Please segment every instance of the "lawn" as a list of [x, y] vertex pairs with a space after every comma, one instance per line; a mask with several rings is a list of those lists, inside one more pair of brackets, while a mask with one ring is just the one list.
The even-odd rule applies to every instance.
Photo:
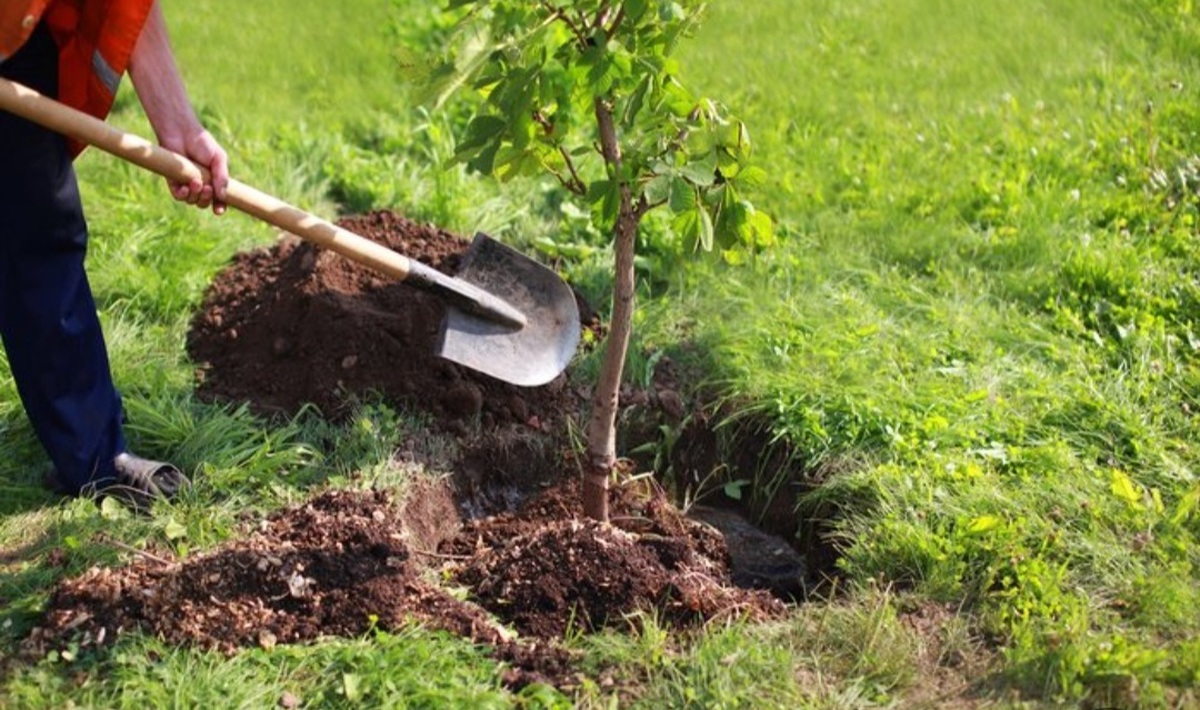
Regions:
[[[629, 378], [637, 380], [665, 356], [699, 374], [684, 394], [711, 402], [712, 425], [731, 456], [754, 441], [762, 464], [688, 481], [664, 464], [659, 473], [695, 499], [740, 495], [751, 513], [780, 508], [829, 556], [836, 587], [797, 605], [786, 622], [721, 626], [679, 638], [646, 621], [636, 633], [570, 637], [588, 681], [568, 694], [537, 685], [519, 694], [505, 689], [496, 664], [468, 642], [419, 629], [243, 652], [230, 658], [131, 635], [105, 651], [14, 659], [56, 580], [151, 549], [187, 556], [236, 536], [243, 522], [328, 488], [403, 484], [392, 455], [423, 434], [421, 418], [372, 403], [337, 425], [310, 411], [288, 420], [262, 420], [243, 407], [199, 402], [183, 342], [206, 285], [236, 251], [272, 243], [272, 230], [237, 214], [218, 219], [173, 205], [160, 181], [91, 150], [77, 163], [92, 230], [90, 270], [137, 451], [182, 465], [198, 484], [180, 503], [143, 518], [85, 501], [58, 502], [39, 485], [46, 462], [25, 420], [5, 365], [0, 367], [0, 657], [0, 704], [15, 707], [272, 707], [286, 698], [310, 707], [381, 706], [909, 707], [918, 705], [1188, 707], [1200, 702], [1199, 544], [1200, 250], [1197, 245], [1200, 18], [1188, 0], [1011, 0], [714, 1], [698, 34], [680, 48], [681, 79], [744, 117], [768, 181], [751, 197], [777, 221], [779, 245], [755, 256], [692, 254], [669, 239], [663, 220], [648, 223], [640, 263], [642, 286]], [[447, 164], [466, 115], [459, 103], [437, 111], [418, 105], [409, 58], [437, 31], [436, 7], [408, 0], [313, 3], [164, 0], [180, 63], [201, 115], [229, 149], [236, 177], [329, 217], [388, 207], [466, 234], [479, 228], [549, 258], [597, 303], [608, 284], [609, 252], [584, 212], [563, 204], [553, 183], [522, 179], [501, 186]], [[111, 121], [146, 136], [150, 132], [127, 86]], [[657, 450], [667, 463], [676, 432], [664, 431]], [[595, 368], [594, 355], [574, 365], [581, 377]]]

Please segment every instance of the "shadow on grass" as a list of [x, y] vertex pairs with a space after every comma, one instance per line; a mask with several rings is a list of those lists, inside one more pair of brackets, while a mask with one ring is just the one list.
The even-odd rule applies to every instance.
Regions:
[[51, 506], [61, 499], [59, 495], [52, 492], [43, 486], [19, 481], [3, 480], [0, 484], [0, 517], [6, 517], [31, 512]]
[[51, 465], [44, 451], [36, 439], [31, 427], [18, 406], [12, 414], [0, 421], [0, 451], [4, 451], [4, 457], [0, 461], [0, 518], [36, 511], [53, 505], [61, 498], [46, 487], [44, 478]]

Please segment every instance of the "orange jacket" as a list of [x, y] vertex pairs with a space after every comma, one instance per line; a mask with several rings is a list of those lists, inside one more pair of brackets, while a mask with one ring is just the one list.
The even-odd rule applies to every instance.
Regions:
[[[152, 8], [154, 0], [1, 0], [0, 5], [0, 62], [14, 54], [28, 39], [38, 22], [44, 18], [59, 48], [59, 101], [100, 118], [106, 117], [111, 108], [121, 77], [127, 69], [139, 36]], [[72, 142], [72, 153], [77, 154], [84, 146]]]

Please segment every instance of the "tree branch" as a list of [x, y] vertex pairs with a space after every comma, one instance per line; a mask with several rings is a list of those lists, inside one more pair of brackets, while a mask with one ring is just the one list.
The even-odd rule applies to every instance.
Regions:
[[615, 127], [611, 103], [604, 98], [596, 97], [594, 104], [599, 129], [600, 145], [600, 151], [605, 161], [613, 167], [615, 173], [619, 173], [622, 166], [622, 158]]
[[101, 534], [97, 536], [97, 540], [103, 543], [136, 555], [165, 566], [171, 566], [173, 562], [145, 550], [134, 547], [112, 537], [106, 534]]
[[605, 31], [606, 39], [611, 39], [617, 32], [625, 16], [625, 6], [622, 4], [617, 13], [612, 23]]
[[579, 175], [570, 154], [566, 150], [564, 146], [559, 145], [559, 151], [563, 158], [571, 175], [571, 184], [564, 182], [565, 186], [574, 193], [582, 196], [586, 195], [587, 190], [586, 185]]
[[582, 48], [588, 47], [588, 36], [582, 32], [580, 28], [563, 10], [552, 5], [546, 0], [541, 0], [542, 7], [549, 12], [551, 18], [557, 19], [563, 22], [571, 31]]
[[591, 29], [594, 31], [602, 28], [607, 21], [610, 8], [610, 4], [608, 0], [603, 0], [597, 9], [594, 22]]
[[[566, 177], [557, 170], [547, 167], [566, 189], [573, 193], [581, 196], [586, 195], [587, 190], [586, 185], [580, 177], [570, 155], [560, 143], [557, 148], [568, 169], [570, 176]], [[555, 132], [554, 124], [540, 111], [534, 111], [531, 118], [541, 127], [547, 136], [553, 136]]]
[[668, 200], [662, 200], [652, 203], [649, 202], [643, 194], [639, 199], [633, 210], [635, 217], [639, 220], [648, 212], [662, 205], [667, 204]]

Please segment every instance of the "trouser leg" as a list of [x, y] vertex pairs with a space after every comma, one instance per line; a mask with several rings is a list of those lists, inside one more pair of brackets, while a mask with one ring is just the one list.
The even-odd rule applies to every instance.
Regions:
[[[54, 464], [61, 484], [71, 494], [90, 483], [103, 484], [114, 479], [113, 458], [124, 449], [121, 399], [112, 382], [105, 342], [84, 268], [87, 232], [75, 176], [64, 138], [0, 110], [0, 332], [22, 403], [35, 431]], [[52, 96], [57, 95], [57, 52], [49, 33], [40, 27], [27, 44], [0, 67], [0, 74]]]

